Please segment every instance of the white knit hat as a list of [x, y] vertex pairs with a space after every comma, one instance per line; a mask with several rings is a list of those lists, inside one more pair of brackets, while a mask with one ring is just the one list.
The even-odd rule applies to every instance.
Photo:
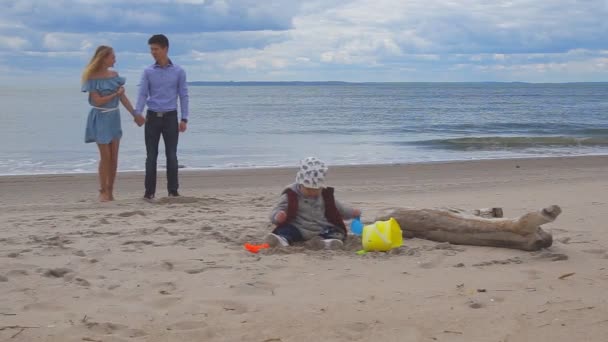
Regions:
[[315, 157], [309, 157], [300, 161], [300, 169], [297, 174], [296, 179], [296, 183], [303, 186], [308, 188], [319, 189], [323, 187], [325, 183], [325, 177], [328, 170], [324, 162]]

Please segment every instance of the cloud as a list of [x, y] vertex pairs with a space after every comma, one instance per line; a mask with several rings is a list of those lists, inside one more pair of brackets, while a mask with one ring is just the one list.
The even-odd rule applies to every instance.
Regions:
[[42, 43], [45, 50], [52, 51], [63, 51], [86, 50], [90, 49], [94, 46], [87, 38], [87, 36], [82, 34], [56, 33], [48, 33], [43, 36]]
[[30, 45], [28, 40], [24, 39], [20, 37], [12, 36], [0, 36], [0, 49], [13, 50], [21, 50], [26, 48]]
[[55, 32], [159, 32], [174, 33], [236, 31], [281, 30], [291, 28], [291, 20], [297, 9], [292, 1], [274, 1], [270, 3], [251, 0], [168, 1], [160, 0], [144, 0], [118, 1], [114, 0], [94, 1], [55, 0], [51, 1], [17, 0], [6, 0], [2, 16], [23, 22], [29, 27], [37, 30]]
[[146, 42], [151, 33], [166, 32], [171, 40], [170, 54], [173, 60], [187, 68], [190, 80], [339, 80], [362, 81], [437, 81], [512, 80], [531, 81], [554, 80], [599, 80], [608, 76], [603, 58], [608, 57], [608, 24], [605, 19], [608, 9], [605, 1], [558, 0], [547, 2], [528, 0], [462, 0], [458, 1], [428, 0], [311, 0], [307, 1], [199, 0], [83, 0], [79, 1], [5, 0], [7, 10], [0, 13], [0, 53], [17, 68], [44, 70], [79, 70], [98, 44], [112, 45], [117, 52], [118, 68], [135, 72], [151, 62]]

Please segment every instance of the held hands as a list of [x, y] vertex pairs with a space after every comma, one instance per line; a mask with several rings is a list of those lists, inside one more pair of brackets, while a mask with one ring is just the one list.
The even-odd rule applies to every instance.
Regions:
[[144, 116], [143, 115], [135, 114], [134, 115], [134, 120], [136, 124], [140, 127], [145, 124], [146, 120]]
[[285, 211], [280, 211], [276, 213], [274, 218], [276, 223], [279, 224], [281, 224], [285, 222], [287, 218], [287, 213], [286, 215]]

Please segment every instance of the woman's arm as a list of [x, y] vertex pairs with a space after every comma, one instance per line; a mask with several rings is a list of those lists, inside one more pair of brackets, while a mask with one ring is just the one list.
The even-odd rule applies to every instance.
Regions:
[[123, 87], [119, 87], [116, 92], [105, 96], [103, 96], [99, 93], [95, 91], [91, 92], [90, 93], [91, 98], [93, 103], [97, 106], [101, 106], [109, 102], [113, 99], [118, 96], [122, 96], [124, 93], [124, 89]]
[[123, 105], [133, 117], [136, 124], [141, 127], [141, 126], [145, 124], [146, 120], [144, 116], [137, 113], [136, 112], [136, 111], [132, 105], [126, 94], [123, 93], [120, 98], [120, 100]]
[[135, 117], [135, 111], [133, 106], [125, 93], [123, 93], [120, 98], [120, 101], [130, 114]]

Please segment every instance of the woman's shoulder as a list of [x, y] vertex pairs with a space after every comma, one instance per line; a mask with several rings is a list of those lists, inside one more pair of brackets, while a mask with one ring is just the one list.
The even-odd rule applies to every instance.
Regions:
[[116, 86], [121, 86], [125, 84], [126, 80], [124, 77], [119, 76], [118, 72], [114, 71], [109, 72], [97, 74], [92, 74], [89, 78], [83, 85], [83, 91], [91, 90], [96, 89], [98, 90], [103, 89], [110, 89], [118, 87]]
[[119, 77], [119, 76], [118, 72], [114, 71], [106, 71], [108, 72], [93, 74], [91, 74], [88, 80], [90, 81], [101, 80], [107, 80]]

